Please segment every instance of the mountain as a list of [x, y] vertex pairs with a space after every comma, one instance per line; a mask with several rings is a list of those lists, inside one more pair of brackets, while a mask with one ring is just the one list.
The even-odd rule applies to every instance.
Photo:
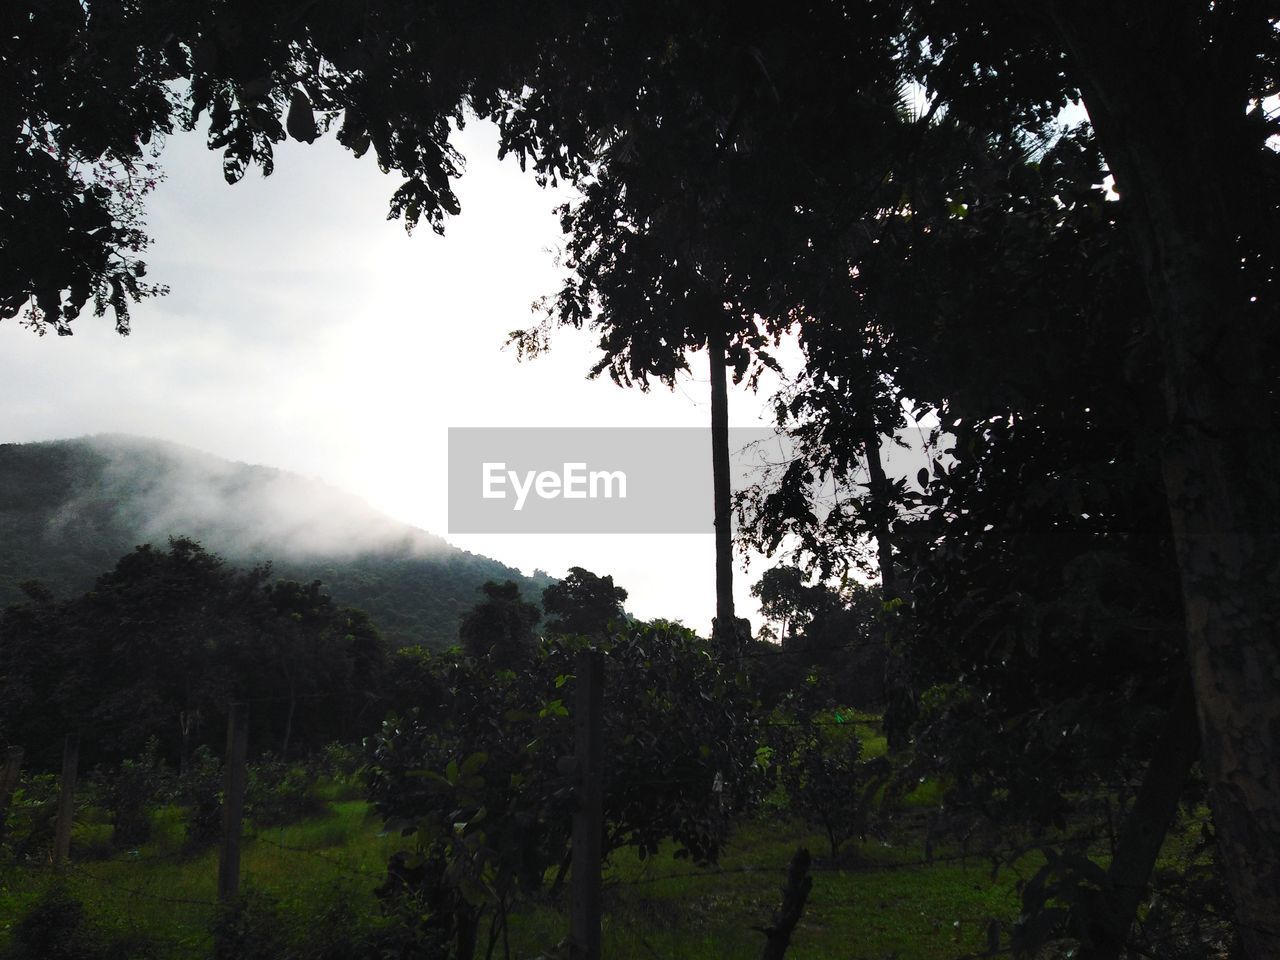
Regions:
[[420, 643], [441, 648], [456, 641], [458, 619], [478, 601], [480, 586], [487, 580], [516, 580], [527, 598], [537, 600], [552, 578], [540, 573], [532, 579], [494, 560], [457, 549], [443, 539], [380, 514], [358, 498], [313, 479], [271, 468], [232, 462], [177, 444], [124, 435], [101, 435], [70, 440], [0, 445], [0, 605], [19, 600], [21, 581], [37, 578], [62, 596], [89, 589], [96, 577], [141, 542], [164, 546], [170, 536], [190, 537], [238, 567], [270, 562], [277, 578], [322, 581], [337, 602], [366, 609], [393, 645]]

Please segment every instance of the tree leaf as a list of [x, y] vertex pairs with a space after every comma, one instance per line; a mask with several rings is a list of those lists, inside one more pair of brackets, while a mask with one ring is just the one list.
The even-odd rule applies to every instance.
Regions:
[[287, 129], [290, 136], [301, 142], [312, 143], [318, 138], [319, 133], [311, 103], [303, 90], [294, 90], [292, 94], [286, 122]]

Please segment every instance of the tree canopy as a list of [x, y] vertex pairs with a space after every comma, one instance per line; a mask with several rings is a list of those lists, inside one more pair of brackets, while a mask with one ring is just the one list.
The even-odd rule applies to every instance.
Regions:
[[[11, 89], [5, 201], [3, 315], [32, 305], [61, 332], [92, 296], [117, 308], [145, 292], [134, 260], [126, 180], [88, 181], [82, 164], [138, 162], [144, 144], [178, 123], [205, 124], [231, 181], [256, 164], [269, 172], [272, 145], [287, 136], [308, 142], [332, 124], [343, 144], [404, 175], [390, 215], [438, 229], [458, 205], [449, 182], [460, 170], [447, 133], [473, 113], [497, 121], [503, 147], [545, 180], [572, 178], [585, 198], [564, 212], [570, 271], [551, 318], [600, 332], [603, 370], [622, 382], [672, 379], [695, 348], [721, 351], [740, 377], [764, 362], [771, 337], [795, 328], [808, 362], [797, 392], [778, 411], [807, 444], [780, 488], [759, 500], [760, 534], [773, 547], [795, 534], [812, 557], [839, 566], [856, 537], [872, 535], [887, 589], [898, 558], [912, 558], [911, 578], [885, 590], [923, 624], [968, 630], [943, 658], [907, 661], [918, 683], [939, 686], [936, 667], [967, 686], [950, 704], [1027, 715], [1032, 690], [1070, 717], [1114, 702], [1097, 664], [1124, 664], [1140, 708], [1168, 706], [1175, 674], [1187, 670], [1222, 855], [1249, 954], [1270, 957], [1280, 905], [1279, 623], [1280, 489], [1276, 224], [1280, 176], [1276, 115], [1265, 105], [1280, 87], [1280, 27], [1267, 0], [1193, 3], [935, 0], [811, 4], [780, 17], [722, 3], [474, 5], [451, 3], [189, 5], [143, 0], [126, 5], [25, 0], [6, 11], [4, 82]], [[910, 484], [876, 476], [877, 441], [900, 425], [902, 398], [937, 413], [957, 443]], [[806, 487], [823, 474], [850, 483], [859, 457], [870, 462], [868, 488], [819, 516]], [[36, 260], [13, 255], [44, 207], [56, 229]], [[1055, 685], [1058, 662], [1091, 679], [1083, 699]], [[1074, 101], [1086, 108], [1089, 126], [1064, 133], [1056, 118]], [[1157, 752], [1135, 721], [1135, 756]], [[999, 671], [1011, 663], [1027, 683], [1014, 690]], [[921, 654], [934, 650], [932, 634], [912, 633]], [[902, 109], [911, 90], [923, 90], [919, 111]], [[1057, 746], [1039, 743], [1048, 770]]]

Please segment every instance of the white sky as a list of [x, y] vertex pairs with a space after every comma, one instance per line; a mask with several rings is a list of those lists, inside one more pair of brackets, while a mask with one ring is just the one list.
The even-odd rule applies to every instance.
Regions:
[[[252, 174], [233, 188], [222, 182], [219, 154], [207, 151], [199, 134], [172, 137], [160, 159], [168, 178], [149, 200], [150, 280], [171, 285], [171, 295], [135, 307], [130, 337], [116, 336], [108, 318], [80, 317], [73, 338], [37, 337], [12, 321], [0, 325], [0, 442], [34, 441], [102, 432], [128, 432], [180, 442], [227, 458], [300, 472], [349, 490], [396, 518], [446, 537], [446, 431], [449, 426], [706, 426], [710, 410], [701, 354], [694, 358], [695, 374], [672, 393], [660, 388], [647, 394], [584, 378], [596, 354], [592, 335], [559, 330], [549, 355], [524, 364], [502, 347], [508, 332], [532, 323], [531, 301], [556, 290], [560, 273], [552, 257], [562, 238], [552, 210], [561, 197], [541, 189], [511, 161], [497, 163], [493, 128], [473, 123], [455, 139], [469, 163], [458, 190], [463, 208], [441, 239], [424, 227], [408, 238], [401, 223], [384, 219], [397, 179], [380, 173], [370, 156], [357, 161], [331, 141], [280, 145], [273, 177]], [[452, 543], [529, 571], [538, 566], [559, 577], [573, 564], [611, 575], [630, 592], [629, 609], [640, 617], [669, 616], [706, 631], [714, 609], [713, 540], [709, 534], [678, 536], [448, 536]], [[731, 424], [758, 426], [768, 397], [731, 389]], [[761, 623], [740, 571], [735, 584], [740, 612]]]

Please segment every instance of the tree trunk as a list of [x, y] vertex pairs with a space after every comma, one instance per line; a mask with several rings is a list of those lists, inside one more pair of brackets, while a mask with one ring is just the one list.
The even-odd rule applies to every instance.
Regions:
[[810, 855], [806, 849], [801, 848], [796, 851], [789, 865], [786, 883], [782, 889], [783, 895], [781, 905], [774, 915], [772, 925], [760, 930], [766, 937], [766, 943], [761, 955], [761, 960], [782, 960], [790, 944], [792, 935], [802, 916], [813, 882], [808, 873], [810, 865]]
[[[885, 604], [901, 596], [894, 563], [890, 527], [891, 507], [888, 481], [881, 458], [881, 439], [869, 401], [863, 435], [863, 447], [868, 466], [871, 526], [877, 543], [877, 557], [882, 581], [881, 598]], [[902, 653], [893, 648], [891, 621], [894, 614], [886, 608], [880, 621], [882, 640], [885, 646], [884, 690], [885, 700], [884, 725], [888, 747], [896, 752], [909, 744], [909, 732], [919, 713], [909, 676], [910, 671]]]
[[482, 910], [478, 911], [460, 905], [456, 916], [457, 936], [456, 942], [457, 954], [457, 960], [474, 960], [478, 939], [478, 933]]
[[296, 696], [293, 675], [286, 666], [284, 671], [286, 676], [289, 694], [288, 705], [285, 728], [282, 740], [281, 761], [286, 763], [290, 745], [293, 722], [296, 704]]
[[726, 341], [720, 319], [716, 318], [708, 336], [708, 352], [711, 387], [711, 427], [716, 573], [716, 621], [713, 632], [722, 645], [733, 652], [738, 640], [733, 591], [731, 493], [729, 460]]
[[1242, 68], [1245, 52], [1208, 45], [1198, 17], [1207, 5], [1131, 3], [1121, 16], [1109, 4], [1048, 4], [1053, 24], [1074, 62], [1084, 99], [1125, 205], [1162, 348], [1168, 429], [1163, 444], [1163, 470], [1182, 583], [1192, 684], [1197, 704], [1203, 759], [1224, 866], [1245, 948], [1253, 960], [1280, 956], [1280, 739], [1280, 536], [1280, 472], [1276, 468], [1274, 318], [1250, 304], [1241, 288], [1238, 215], [1222, 191], [1247, 171], [1247, 154], [1239, 151], [1244, 105], [1220, 78], [1223, 71]]
[[869, 487], [873, 532], [877, 542], [877, 557], [882, 583], [882, 598], [886, 603], [899, 596], [897, 579], [895, 574], [890, 527], [891, 507], [888, 480], [883, 467], [880, 450], [881, 438], [872, 412], [868, 412], [868, 422], [863, 435], [864, 452], [867, 459], [870, 483]]
[[1195, 703], [1189, 679], [1184, 677], [1179, 683], [1166, 723], [1145, 774], [1135, 803], [1126, 820], [1108, 872], [1111, 889], [1109, 900], [1091, 932], [1094, 948], [1084, 960], [1118, 960], [1122, 953], [1165, 837], [1173, 823], [1180, 798], [1199, 750]]

